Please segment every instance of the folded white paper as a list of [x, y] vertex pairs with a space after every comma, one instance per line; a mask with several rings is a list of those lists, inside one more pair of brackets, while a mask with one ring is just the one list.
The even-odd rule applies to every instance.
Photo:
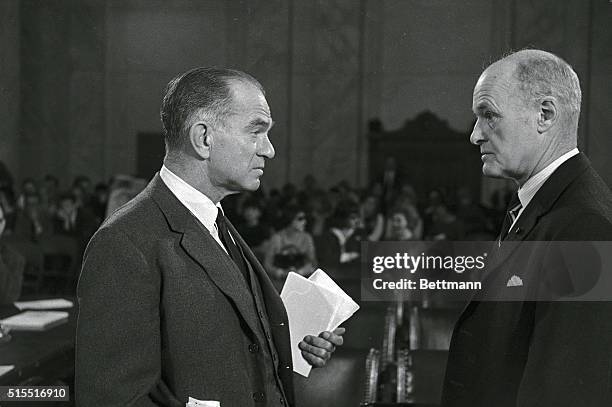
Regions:
[[67, 321], [69, 316], [68, 312], [62, 311], [26, 311], [1, 320], [0, 323], [4, 327], [14, 330], [41, 331], [48, 329], [61, 324]]
[[15, 302], [14, 305], [20, 310], [28, 309], [37, 310], [56, 309], [73, 308], [73, 302], [62, 298], [58, 298], [56, 299], [50, 299], [31, 301]]
[[293, 370], [300, 375], [308, 377], [312, 366], [304, 359], [298, 345], [307, 335], [317, 336], [324, 331], [332, 331], [349, 318], [360, 308], [322, 269], [317, 269], [308, 280], [296, 273], [290, 272], [280, 294], [288, 314], [292, 352]]
[[14, 365], [0, 365], [0, 376], [2, 376], [7, 373], [14, 369]]
[[189, 397], [188, 404], [187, 402], [186, 407], [220, 407], [220, 402], [218, 401], [214, 401], [206, 400], [208, 401], [199, 400]]

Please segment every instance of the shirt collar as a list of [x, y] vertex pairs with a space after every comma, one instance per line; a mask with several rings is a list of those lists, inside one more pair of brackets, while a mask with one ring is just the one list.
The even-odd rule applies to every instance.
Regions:
[[196, 189], [171, 171], [164, 165], [163, 165], [160, 171], [160, 176], [162, 180], [170, 190], [177, 198], [212, 234], [216, 233], [215, 223], [217, 216], [219, 210], [223, 211], [220, 203], [214, 204], [211, 199], [201, 192]]
[[553, 174], [556, 169], [566, 161], [579, 153], [579, 149], [575, 148], [564, 154], [551, 163], [549, 165], [527, 180], [523, 186], [518, 191], [518, 197], [523, 208], [525, 208], [533, 198], [548, 178]]

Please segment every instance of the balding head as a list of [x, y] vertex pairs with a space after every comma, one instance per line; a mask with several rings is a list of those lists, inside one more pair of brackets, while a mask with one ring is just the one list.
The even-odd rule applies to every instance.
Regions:
[[578, 76], [569, 64], [558, 56], [542, 50], [528, 49], [513, 53], [498, 61], [493, 65], [500, 64], [508, 65], [526, 103], [538, 105], [544, 97], [552, 97], [556, 99], [563, 126], [570, 134], [576, 137], [581, 103], [581, 92]]

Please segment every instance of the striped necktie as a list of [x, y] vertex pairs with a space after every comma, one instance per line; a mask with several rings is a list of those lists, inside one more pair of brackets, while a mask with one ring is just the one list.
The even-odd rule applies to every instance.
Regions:
[[522, 204], [518, 198], [518, 194], [516, 194], [511, 201], [504, 220], [498, 242], [498, 246], [500, 246], [502, 241], [506, 238], [519, 213], [522, 208]]

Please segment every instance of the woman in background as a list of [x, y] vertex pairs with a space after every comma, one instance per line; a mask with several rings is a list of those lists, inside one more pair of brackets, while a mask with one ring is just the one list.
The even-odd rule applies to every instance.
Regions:
[[284, 215], [284, 228], [272, 235], [265, 258], [265, 263], [266, 269], [276, 280], [284, 280], [289, 271], [293, 271], [307, 277], [314, 271], [316, 263], [316, 255], [313, 240], [310, 234], [305, 231], [306, 223], [306, 216], [304, 211], [297, 207], [288, 207]]
[[340, 201], [337, 207], [329, 221], [328, 229], [317, 241], [317, 252], [321, 267], [330, 275], [346, 266], [350, 268], [357, 265], [360, 257], [361, 241], [367, 239], [364, 232], [360, 227], [360, 211], [359, 207], [356, 203], [349, 201]]
[[388, 235], [386, 240], [393, 241], [398, 241], [415, 240], [416, 238], [415, 232], [410, 228], [410, 221], [411, 217], [408, 212], [401, 208], [396, 208], [390, 212], [389, 229]]
[[364, 231], [367, 235], [368, 241], [379, 241], [383, 236], [385, 228], [385, 222], [384, 217], [380, 208], [379, 198], [374, 195], [367, 195], [363, 201], [361, 208], [361, 221]]

